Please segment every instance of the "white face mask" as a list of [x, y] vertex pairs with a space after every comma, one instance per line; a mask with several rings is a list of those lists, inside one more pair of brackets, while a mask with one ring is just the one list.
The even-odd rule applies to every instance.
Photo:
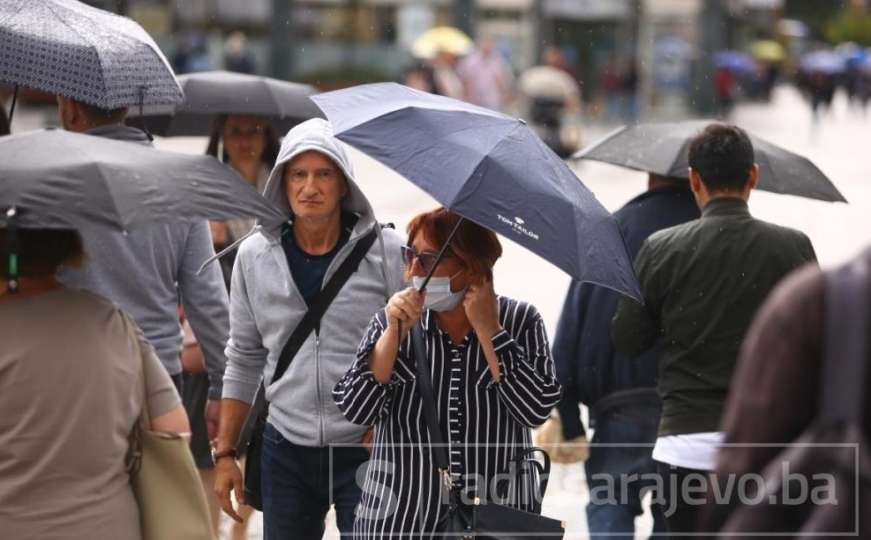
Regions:
[[[463, 272], [461, 271], [450, 277], [432, 277], [427, 285], [424, 307], [437, 312], [449, 311], [455, 308], [463, 298], [466, 292], [466, 289], [456, 292], [451, 292], [451, 280]], [[412, 279], [414, 288], [419, 289], [426, 278], [415, 276]]]

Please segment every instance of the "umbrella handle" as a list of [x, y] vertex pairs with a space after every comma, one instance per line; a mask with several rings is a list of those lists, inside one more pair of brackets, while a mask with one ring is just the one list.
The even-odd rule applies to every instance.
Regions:
[[19, 284], [18, 277], [18, 242], [17, 211], [16, 207], [12, 206], [6, 211], [8, 255], [7, 265], [7, 278], [8, 282], [7, 291], [11, 294], [17, 293]]
[[148, 128], [146, 119], [144, 115], [144, 100], [146, 88], [145, 86], [139, 86], [139, 109], [141, 125], [143, 130], [148, 137], [149, 141], [153, 141], [153, 137]]
[[19, 86], [15, 84], [14, 88], [12, 100], [8, 117], [8, 122], [11, 129], [11, 125], [16, 107], [19, 90]]

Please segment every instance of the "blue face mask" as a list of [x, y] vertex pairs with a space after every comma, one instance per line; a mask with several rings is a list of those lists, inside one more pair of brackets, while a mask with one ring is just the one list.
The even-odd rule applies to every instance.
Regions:
[[[451, 280], [463, 272], [461, 271], [450, 277], [432, 277], [427, 285], [424, 307], [437, 312], [443, 312], [453, 310], [460, 302], [466, 293], [466, 289], [456, 292], [451, 292]], [[420, 288], [426, 278], [415, 276], [412, 279], [413, 285], [416, 289]]]

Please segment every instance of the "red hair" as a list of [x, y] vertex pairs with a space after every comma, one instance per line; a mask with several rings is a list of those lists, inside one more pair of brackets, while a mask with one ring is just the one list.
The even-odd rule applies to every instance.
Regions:
[[[495, 233], [471, 221], [464, 219], [445, 254], [454, 255], [468, 271], [474, 275], [492, 279], [492, 268], [502, 254], [502, 247]], [[419, 233], [437, 249], [441, 248], [460, 219], [459, 215], [443, 207], [416, 215], [407, 226], [408, 244], [412, 244]]]

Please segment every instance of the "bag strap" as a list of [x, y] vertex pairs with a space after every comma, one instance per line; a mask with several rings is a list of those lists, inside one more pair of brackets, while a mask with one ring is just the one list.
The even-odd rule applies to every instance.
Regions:
[[426, 422], [436, 467], [443, 476], [446, 487], [450, 488], [451, 484], [450, 475], [450, 465], [442, 429], [438, 419], [435, 403], [435, 395], [431, 375], [431, 369], [429, 359], [426, 353], [423, 332], [419, 322], [411, 328], [411, 340], [413, 351], [415, 369], [418, 381], [424, 416]]
[[359, 240], [349, 255], [341, 264], [335, 273], [315, 298], [305, 314], [286, 343], [279, 358], [271, 382], [275, 382], [283, 376], [294, 357], [310, 334], [319, 324], [322, 317], [338, 293], [350, 277], [358, 268], [360, 263], [375, 241], [377, 234], [376, 229], [377, 225], [365, 236]]
[[860, 422], [863, 416], [865, 375], [869, 351], [868, 347], [869, 309], [871, 291], [869, 265], [871, 258], [868, 252], [857, 260], [835, 270], [825, 273], [825, 332], [823, 346], [821, 416], [825, 422]]

